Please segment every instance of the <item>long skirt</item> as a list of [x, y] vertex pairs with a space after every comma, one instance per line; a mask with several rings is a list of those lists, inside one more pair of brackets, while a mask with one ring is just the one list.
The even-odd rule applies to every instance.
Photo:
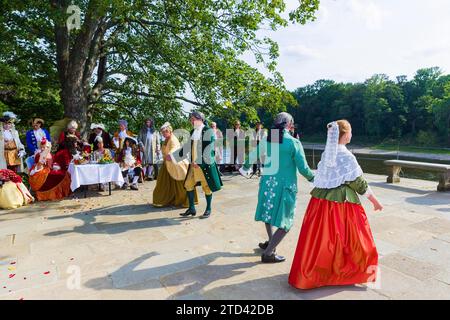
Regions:
[[361, 205], [347, 202], [340, 203], [312, 197], [310, 201], [303, 222], [296, 250], [289, 277], [289, 284], [300, 289], [310, 289], [324, 286], [347, 285], [362, 283], [375, 282], [378, 263], [378, 254], [365, 212]]
[[29, 178], [29, 183], [36, 195], [37, 201], [57, 200], [65, 198], [71, 194], [70, 184], [71, 184], [70, 174], [65, 171], [52, 171], [48, 168], [44, 168], [44, 169], [36, 173]]
[[[156, 187], [153, 192], [153, 205], [157, 207], [173, 206], [180, 207], [188, 207], [189, 205], [186, 189], [184, 187], [184, 181], [178, 181], [172, 178], [167, 170], [165, 163], [161, 166], [157, 179]], [[195, 204], [199, 203], [198, 202], [197, 192], [195, 190]]]

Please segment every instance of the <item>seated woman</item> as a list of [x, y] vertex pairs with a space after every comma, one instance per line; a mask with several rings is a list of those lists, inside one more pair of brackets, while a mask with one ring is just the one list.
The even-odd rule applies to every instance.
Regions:
[[[186, 189], [184, 187], [184, 181], [186, 177], [189, 164], [188, 160], [181, 161], [177, 163], [164, 160], [163, 164], [158, 174], [156, 186], [153, 193], [153, 206], [157, 207], [170, 206], [180, 206], [187, 207], [189, 206]], [[165, 139], [162, 145], [163, 160], [170, 154], [181, 147], [180, 142], [174, 134], [170, 123], [166, 122], [160, 129], [161, 133]], [[195, 204], [198, 204], [197, 192], [195, 194]]]
[[73, 159], [81, 159], [82, 148], [79, 144], [80, 141], [75, 137], [67, 137], [64, 142], [64, 147], [56, 153], [54, 157], [54, 161], [58, 163], [63, 171], [67, 171], [69, 166]]
[[94, 156], [97, 161], [101, 161], [103, 159], [112, 159], [112, 155], [110, 151], [110, 149], [105, 148], [104, 145], [104, 141], [102, 137], [97, 137], [96, 140], [97, 149], [94, 152]]
[[[102, 137], [97, 137], [95, 141], [96, 141], [96, 144], [97, 148], [94, 152], [94, 159], [98, 162], [102, 163], [103, 161], [109, 161], [113, 162], [113, 158], [110, 149], [105, 149], [104, 146], [104, 141]], [[103, 184], [99, 184], [99, 190], [101, 191], [105, 191], [107, 183]], [[104, 164], [108, 162], [103, 162]]]
[[71, 194], [70, 185], [71, 181], [69, 173], [65, 170], [62, 170], [60, 165], [53, 160], [53, 157], [50, 152], [51, 148], [51, 143], [44, 138], [40, 141], [40, 151], [35, 156], [35, 164], [30, 171], [29, 183], [32, 189], [36, 194], [36, 198], [40, 201], [53, 200], [59, 200]]
[[8, 169], [0, 170], [0, 209], [15, 209], [28, 204], [34, 201], [34, 199], [25, 186], [22, 181], [22, 178], [13, 171]]
[[[139, 148], [138, 148], [136, 139], [130, 137], [126, 137], [124, 141], [123, 147], [117, 157], [125, 182], [122, 188], [126, 189], [129, 185], [131, 190], [138, 190], [138, 181], [142, 173], [142, 168]], [[133, 180], [130, 186], [130, 176]]]

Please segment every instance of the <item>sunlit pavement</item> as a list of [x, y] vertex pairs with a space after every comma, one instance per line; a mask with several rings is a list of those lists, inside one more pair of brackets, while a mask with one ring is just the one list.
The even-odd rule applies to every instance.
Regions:
[[[257, 244], [265, 239], [264, 225], [253, 221], [257, 197], [258, 178], [247, 180], [239, 176], [224, 176], [224, 190], [214, 194], [212, 216], [208, 219], [178, 217], [184, 209], [161, 209], [150, 206], [155, 182], [141, 183], [139, 191], [125, 190], [114, 190], [111, 197], [104, 192], [89, 191], [87, 199], [80, 193], [60, 202], [39, 203], [12, 211], [0, 211], [0, 299], [240, 299], [450, 299], [450, 193], [436, 193], [437, 182], [402, 179], [401, 184], [389, 185], [385, 183], [386, 176], [366, 175], [373, 189], [385, 206], [383, 213], [374, 213], [369, 203], [363, 199], [380, 256], [379, 282], [369, 286], [329, 287], [306, 291], [302, 291], [289, 287], [287, 280], [311, 186], [300, 176], [297, 212], [294, 227], [276, 251], [287, 257], [287, 262], [271, 265], [261, 264]], [[200, 203], [197, 210], [200, 215], [205, 207], [204, 195], [200, 193]]]

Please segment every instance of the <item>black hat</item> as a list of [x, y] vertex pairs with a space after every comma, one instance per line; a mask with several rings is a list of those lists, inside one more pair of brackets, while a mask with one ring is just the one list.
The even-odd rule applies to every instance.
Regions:
[[194, 118], [202, 121], [205, 122], [205, 116], [202, 112], [196, 111], [190, 113], [190, 117], [194, 117]]

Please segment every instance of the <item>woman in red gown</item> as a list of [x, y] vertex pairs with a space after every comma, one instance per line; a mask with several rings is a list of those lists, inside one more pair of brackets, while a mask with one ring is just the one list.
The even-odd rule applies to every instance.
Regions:
[[40, 143], [40, 151], [35, 156], [35, 164], [30, 171], [29, 183], [36, 195], [37, 200], [41, 201], [61, 199], [71, 194], [70, 185], [71, 181], [69, 173], [65, 170], [61, 168], [62, 166], [67, 167], [66, 162], [61, 165], [55, 162], [53, 157], [50, 152], [51, 148], [51, 143], [44, 138]]
[[344, 119], [328, 124], [328, 135], [326, 147], [314, 179], [314, 188], [311, 193], [312, 197], [306, 211], [289, 277], [289, 284], [300, 289], [310, 289], [324, 286], [341, 285], [349, 285], [376, 281], [376, 277], [378, 262], [378, 255], [366, 214], [359, 200], [358, 194], [366, 196], [372, 203], [375, 211], [383, 209], [363, 177], [363, 173], [354, 156], [345, 146], [351, 139], [351, 127], [349, 122]]

